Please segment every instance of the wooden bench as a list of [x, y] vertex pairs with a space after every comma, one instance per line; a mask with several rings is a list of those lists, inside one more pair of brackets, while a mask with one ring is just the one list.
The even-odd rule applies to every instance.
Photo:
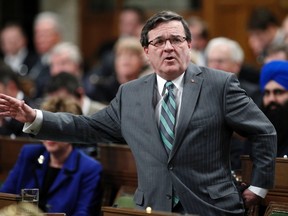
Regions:
[[116, 197], [124, 193], [133, 196], [134, 192], [137, 187], [137, 173], [135, 161], [131, 151], [128, 145], [116, 144], [106, 144], [102, 143], [98, 145], [98, 159], [101, 163], [103, 167], [103, 171], [102, 182], [104, 192], [103, 196], [102, 205], [110, 206], [113, 205]]
[[[272, 189], [270, 189], [264, 200], [263, 200], [261, 204], [266, 207], [268, 206], [270, 202], [274, 201], [275, 202], [283, 202], [288, 203], [288, 159], [286, 158], [276, 158], [275, 171], [275, 187]], [[242, 181], [248, 183], [249, 185], [251, 180], [252, 166], [252, 161], [251, 161], [249, 156], [245, 155], [241, 156], [242, 171], [241, 175], [242, 177]]]
[[33, 139], [27, 138], [18, 138], [12, 139], [9, 137], [4, 136], [0, 136], [0, 182], [3, 182], [6, 178], [9, 172], [13, 167], [17, 160], [22, 147], [26, 144], [29, 143], [41, 143], [41, 141]]

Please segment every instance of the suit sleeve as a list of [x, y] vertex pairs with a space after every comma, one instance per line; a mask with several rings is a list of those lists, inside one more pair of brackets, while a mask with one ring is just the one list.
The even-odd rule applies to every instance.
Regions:
[[275, 160], [277, 149], [277, 138], [275, 129], [272, 124], [260, 109], [255, 104], [252, 99], [247, 96], [244, 90], [240, 88], [239, 82], [235, 75], [232, 75], [227, 78], [225, 85], [224, 97], [225, 117], [228, 124], [230, 126], [238, 133], [246, 137], [251, 145], [251, 157], [253, 164], [253, 169], [251, 179], [251, 185], [258, 187], [267, 189], [272, 188], [274, 184], [275, 166]]

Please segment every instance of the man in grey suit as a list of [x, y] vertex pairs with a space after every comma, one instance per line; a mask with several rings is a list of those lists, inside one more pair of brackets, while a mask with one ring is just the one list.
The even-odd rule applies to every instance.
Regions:
[[[276, 133], [272, 124], [239, 86], [237, 78], [233, 74], [190, 64], [191, 34], [187, 25], [183, 18], [174, 12], [164, 11], [156, 14], [148, 20], [142, 30], [141, 37], [141, 43], [155, 73], [125, 84], [120, 87], [116, 97], [107, 108], [89, 117], [60, 113], [53, 113], [32, 109], [23, 102], [2, 94], [0, 96], [0, 116], [9, 116], [26, 123], [23, 130], [36, 136], [37, 138], [84, 143], [91, 143], [108, 140], [116, 142], [127, 142], [135, 157], [138, 173], [138, 186], [134, 198], [137, 207], [143, 209], [150, 206], [153, 210], [170, 211], [203, 215], [244, 215], [244, 206], [249, 207], [255, 204], [260, 197], [265, 197], [268, 189], [273, 187], [276, 149]], [[251, 185], [243, 194], [239, 194], [231, 174], [229, 152], [230, 139], [233, 131], [247, 137], [252, 143], [252, 159], [254, 164]]]

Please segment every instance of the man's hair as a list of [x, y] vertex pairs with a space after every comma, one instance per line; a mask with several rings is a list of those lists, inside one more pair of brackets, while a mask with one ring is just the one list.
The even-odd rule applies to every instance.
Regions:
[[74, 44], [70, 42], [60, 42], [59, 44], [55, 45], [52, 49], [50, 57], [51, 56], [54, 54], [68, 53], [69, 55], [69, 59], [76, 63], [77, 64], [81, 65], [82, 61], [81, 53], [78, 47]]
[[153, 16], [149, 19], [147, 21], [142, 30], [141, 34], [141, 38], [140, 40], [142, 47], [147, 47], [149, 44], [148, 32], [155, 28], [161, 23], [166, 23], [172, 21], [180, 21], [182, 24], [184, 28], [186, 40], [189, 42], [191, 41], [191, 33], [188, 26], [187, 22], [185, 21], [183, 17], [176, 13], [171, 11], [161, 11]]
[[214, 46], [222, 46], [229, 47], [230, 53], [231, 53], [230, 57], [232, 61], [243, 64], [244, 58], [244, 54], [243, 50], [238, 42], [235, 41], [228, 38], [222, 37], [218, 37], [210, 40], [207, 46], [206, 51], [206, 56]]
[[65, 72], [62, 72], [52, 77], [51, 78], [50, 82], [48, 83], [46, 92], [49, 94], [49, 93], [53, 93], [61, 89], [64, 89], [69, 93], [77, 98], [80, 98], [81, 96], [78, 91], [78, 90], [81, 86], [80, 81], [73, 75], [69, 73]]
[[251, 31], [256, 30], [266, 30], [269, 26], [274, 25], [272, 26], [277, 26], [279, 25], [278, 21], [276, 17], [271, 11], [266, 8], [264, 8], [260, 7], [262, 8], [257, 8], [252, 11], [247, 24], [247, 29]]
[[43, 21], [49, 20], [53, 25], [54, 26], [54, 30], [60, 34], [62, 33], [62, 26], [59, 24], [61, 23], [58, 14], [54, 13], [55, 12], [46, 11], [44, 12], [42, 12], [37, 15], [34, 21], [34, 26], [35, 26], [39, 23]]

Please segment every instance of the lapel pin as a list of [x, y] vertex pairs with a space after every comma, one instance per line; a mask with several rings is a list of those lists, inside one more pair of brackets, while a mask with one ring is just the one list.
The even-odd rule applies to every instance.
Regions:
[[38, 159], [38, 163], [41, 164], [45, 163], [44, 162], [44, 158], [45, 159], [43, 155], [40, 155]]
[[192, 81], [190, 82], [195, 83], [195, 80], [193, 79], [190, 80]]

